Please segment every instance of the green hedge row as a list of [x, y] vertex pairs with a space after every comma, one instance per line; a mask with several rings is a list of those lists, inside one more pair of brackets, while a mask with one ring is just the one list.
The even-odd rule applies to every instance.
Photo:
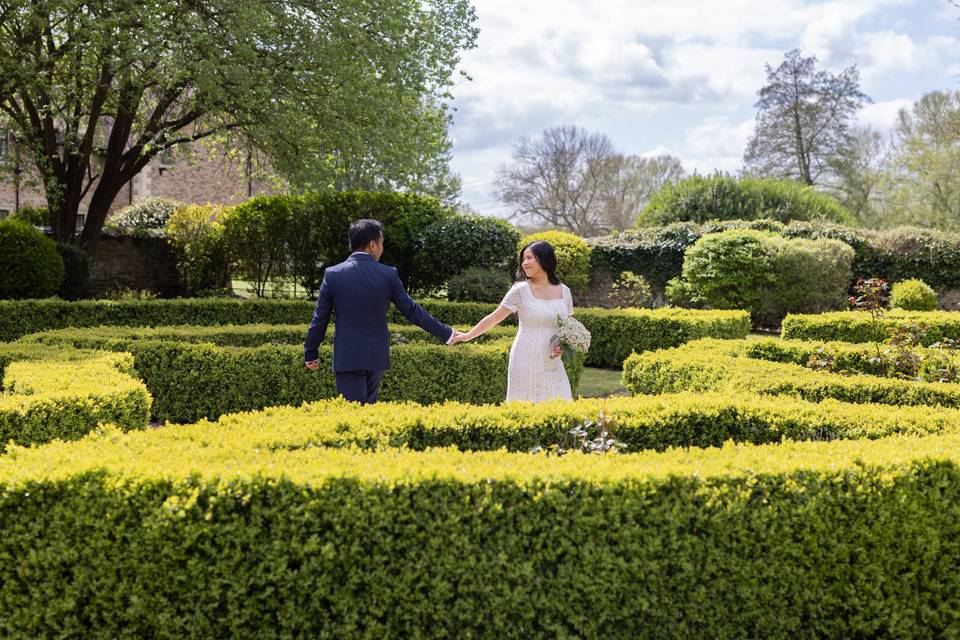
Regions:
[[[13, 340], [33, 332], [69, 327], [199, 325], [260, 324], [301, 325], [304, 337], [313, 309], [313, 303], [306, 301], [270, 300], [186, 299], [182, 300], [65, 302], [58, 300], [0, 301], [0, 340]], [[751, 327], [748, 313], [736, 311], [701, 311], [677, 309], [635, 310], [577, 309], [575, 314], [593, 334], [593, 341], [586, 365], [619, 368], [629, 353], [674, 346], [702, 337], [744, 338]], [[497, 305], [426, 300], [421, 305], [445, 323], [462, 327], [471, 326], [495, 309]], [[393, 308], [388, 318], [392, 322], [404, 322], [403, 317]], [[516, 322], [515, 314], [504, 323], [508, 326]]]
[[945, 338], [960, 339], [960, 313], [943, 311], [920, 312], [896, 310], [888, 311], [878, 322], [872, 319], [869, 313], [852, 311], [818, 314], [798, 314], [785, 316], [782, 326], [782, 335], [784, 339], [847, 342], [853, 343], [882, 342], [889, 337], [892, 330], [908, 327], [913, 324], [924, 324], [928, 328], [921, 342], [928, 346]]
[[[307, 327], [301, 323], [280, 325], [265, 324], [219, 325], [210, 326], [184, 325], [152, 327], [102, 326], [91, 328], [69, 328], [52, 330], [31, 334], [20, 339], [16, 344], [72, 345], [87, 348], [109, 348], [117, 341], [154, 340], [190, 343], [208, 343], [220, 346], [243, 347], [257, 347], [270, 344], [303, 345]], [[433, 336], [412, 325], [390, 324], [388, 328], [394, 345], [412, 342], [437, 346], [441, 343]], [[511, 327], [496, 327], [472, 341], [473, 346], [516, 336], [516, 329]], [[327, 344], [331, 343], [336, 327], [331, 327], [327, 334]]]
[[475, 406], [452, 402], [428, 407], [412, 404], [385, 403], [359, 409], [343, 400], [326, 400], [297, 407], [276, 407], [257, 412], [226, 415], [218, 419], [169, 429], [166, 434], [172, 441], [189, 440], [206, 446], [225, 441], [239, 447], [297, 450], [318, 447], [375, 449], [406, 448], [417, 450], [451, 446], [466, 451], [489, 451], [501, 449], [522, 452], [561, 444], [571, 449], [570, 429], [586, 427], [591, 438], [597, 435], [590, 423], [605, 422], [609, 435], [627, 446], [626, 451], [663, 450], [672, 447], [719, 447], [729, 440], [759, 444], [793, 440], [873, 439], [895, 435], [923, 435], [960, 433], [960, 409], [932, 407], [872, 405], [868, 407], [829, 400], [818, 404], [798, 399], [742, 393], [688, 392], [683, 393], [536, 404], [519, 404]]
[[54, 439], [77, 439], [89, 433], [101, 423], [112, 423], [124, 429], [143, 429], [149, 422], [151, 398], [143, 384], [133, 376], [133, 359], [127, 354], [111, 354], [39, 347], [1, 345], [0, 350], [0, 376], [3, 392], [0, 396], [0, 451], [10, 441], [22, 445], [48, 442]]
[[624, 364], [623, 383], [632, 394], [721, 391], [759, 393], [769, 395], [789, 395], [816, 402], [829, 398], [852, 403], [870, 403], [896, 405], [916, 405], [960, 407], [960, 385], [952, 383], [920, 382], [867, 375], [845, 375], [814, 370], [795, 364], [750, 358], [744, 352], [747, 342], [729, 341], [725, 344], [717, 341], [704, 340], [690, 343], [678, 348], [631, 356]]
[[402, 637], [806, 638], [953, 637], [958, 631], [960, 532], [960, 436], [779, 444], [616, 456], [546, 456], [500, 452], [308, 450], [287, 451], [106, 434], [83, 442], [16, 451], [0, 460], [0, 635], [7, 637], [293, 638]]
[[662, 291], [668, 281], [681, 275], [685, 250], [704, 235], [734, 228], [746, 228], [776, 232], [790, 238], [829, 238], [843, 241], [853, 247], [855, 254], [852, 266], [852, 279], [878, 277], [894, 282], [918, 277], [936, 289], [960, 288], [960, 235], [924, 229], [908, 228], [879, 231], [859, 229], [833, 224], [795, 221], [785, 225], [773, 220], [730, 220], [700, 224], [689, 222], [670, 224], [662, 228], [631, 231], [591, 241], [591, 273], [605, 272], [616, 276], [624, 271], [631, 271], [645, 277], [657, 290]]
[[[189, 328], [177, 330], [180, 335], [174, 340], [151, 339], [135, 335], [117, 338], [117, 328], [107, 328], [102, 336], [95, 330], [67, 330], [31, 336], [24, 341], [55, 345], [112, 350], [133, 353], [136, 371], [153, 397], [153, 415], [160, 421], [188, 422], [234, 412], [260, 409], [269, 406], [296, 404], [336, 396], [335, 379], [331, 372], [332, 346], [324, 345], [320, 350], [321, 369], [313, 373], [304, 367], [302, 346], [270, 343], [255, 347], [218, 346], [207, 340], [201, 343], [182, 339]], [[384, 376], [379, 399], [412, 401], [424, 404], [455, 400], [476, 404], [501, 403], [506, 395], [510, 338], [491, 338], [486, 344], [462, 345], [452, 348], [437, 344], [409, 343], [392, 347], [392, 367]], [[572, 389], [576, 391], [583, 368], [582, 358], [574, 358], [568, 371]], [[399, 326], [397, 332], [415, 337], [420, 329]], [[240, 343], [252, 333], [241, 326], [235, 333]], [[230, 327], [215, 329], [222, 339], [230, 335]], [[202, 339], [216, 337], [201, 330], [197, 334]]]

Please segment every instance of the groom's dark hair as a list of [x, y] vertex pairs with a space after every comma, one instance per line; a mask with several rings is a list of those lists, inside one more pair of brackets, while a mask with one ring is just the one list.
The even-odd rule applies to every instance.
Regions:
[[360, 251], [367, 247], [369, 243], [378, 240], [383, 234], [384, 228], [382, 224], [378, 221], [370, 219], [362, 219], [354, 222], [350, 225], [348, 235], [349, 245], [351, 251]]

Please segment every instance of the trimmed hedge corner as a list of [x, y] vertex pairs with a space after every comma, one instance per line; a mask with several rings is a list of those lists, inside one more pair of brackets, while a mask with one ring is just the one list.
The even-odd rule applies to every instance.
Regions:
[[83, 437], [102, 423], [112, 423], [124, 429], [142, 429], [148, 425], [151, 399], [143, 383], [133, 377], [133, 358], [127, 353], [110, 354], [38, 347], [4, 347], [0, 352], [0, 376], [3, 382], [3, 393], [0, 397], [0, 447], [11, 441], [20, 445], [44, 443], [56, 439], [68, 440]]

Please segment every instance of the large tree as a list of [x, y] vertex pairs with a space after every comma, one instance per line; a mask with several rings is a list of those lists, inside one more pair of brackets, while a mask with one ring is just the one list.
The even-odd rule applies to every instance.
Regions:
[[899, 113], [896, 129], [897, 148], [893, 169], [892, 184], [888, 199], [888, 216], [897, 222], [955, 230], [960, 229], [960, 92], [937, 91], [925, 94], [909, 109], [902, 109]]
[[601, 133], [592, 133], [573, 125], [547, 128], [540, 138], [521, 138], [513, 151], [513, 164], [500, 166], [495, 181], [496, 196], [504, 203], [514, 208], [513, 217], [536, 226], [564, 230], [583, 236], [594, 236], [629, 227], [650, 195], [666, 183], [682, 176], [682, 167], [678, 159], [667, 156], [649, 159], [618, 154], [608, 136]]
[[867, 126], [855, 126], [851, 128], [850, 145], [830, 164], [834, 179], [828, 189], [862, 226], [876, 228], [887, 225], [886, 204], [896, 150], [895, 141], [889, 136]]
[[681, 161], [676, 157], [666, 154], [653, 157], [614, 155], [607, 165], [603, 190], [603, 206], [600, 216], [603, 223], [610, 232], [632, 228], [636, 222], [638, 215], [652, 195], [663, 187], [684, 177], [684, 171]]
[[755, 129], [745, 152], [745, 173], [749, 175], [793, 179], [811, 186], [829, 183], [831, 166], [851, 143], [850, 124], [857, 111], [870, 98], [860, 91], [859, 74], [855, 64], [836, 74], [817, 69], [816, 56], [804, 57], [795, 49], [786, 53], [784, 60], [776, 70], [767, 64], [767, 83], [759, 92]]
[[468, 0], [346, 0], [337, 3], [303, 0], [0, 0], [0, 110], [40, 175], [50, 208], [54, 236], [72, 242], [81, 200], [89, 196], [86, 224], [80, 242], [93, 252], [109, 207], [126, 183], [165, 149], [203, 139], [219, 139], [228, 144], [265, 150], [281, 169], [293, 170], [297, 154], [309, 161], [329, 162], [340, 153], [371, 153], [355, 145], [375, 138], [387, 147], [391, 134], [401, 140], [410, 122], [433, 117], [422, 105], [443, 103], [460, 52], [473, 46], [477, 33], [472, 25], [475, 17]]

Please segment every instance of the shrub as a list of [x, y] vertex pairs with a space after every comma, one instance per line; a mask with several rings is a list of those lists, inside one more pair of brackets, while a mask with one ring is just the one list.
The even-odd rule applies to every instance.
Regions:
[[557, 275], [560, 280], [569, 287], [572, 293], [580, 294], [586, 291], [590, 269], [590, 248], [584, 240], [573, 234], [557, 231], [547, 231], [529, 235], [521, 239], [517, 246], [517, 253], [526, 245], [532, 242], [540, 240], [548, 242], [554, 247], [557, 259]]
[[35, 227], [42, 227], [49, 226], [49, 212], [48, 207], [44, 206], [36, 207], [25, 206], [20, 208], [19, 212], [13, 213], [11, 219], [20, 221]]
[[318, 291], [324, 268], [343, 261], [349, 256], [348, 231], [350, 223], [361, 218], [375, 218], [385, 225], [385, 241], [383, 263], [396, 267], [401, 280], [409, 291], [417, 293], [432, 287], [428, 283], [436, 277], [433, 273], [422, 273], [417, 267], [419, 249], [418, 240], [423, 231], [433, 223], [453, 217], [453, 212], [445, 207], [436, 198], [408, 193], [355, 192], [325, 192], [308, 194], [294, 207], [290, 242], [293, 261], [302, 284], [312, 293]]
[[447, 281], [447, 296], [450, 301], [467, 301], [487, 303], [499, 303], [510, 288], [513, 281], [504, 269], [494, 269], [479, 267], [471, 267]]
[[194, 294], [208, 288], [223, 286], [228, 280], [228, 263], [223, 238], [223, 225], [230, 212], [229, 208], [217, 205], [191, 205], [179, 209], [170, 216], [164, 228], [165, 233], [176, 254], [178, 268], [187, 290]]
[[148, 197], [124, 207], [111, 216], [104, 225], [104, 229], [109, 232], [132, 237], [151, 237], [162, 236], [166, 225], [172, 214], [185, 205], [175, 200], [161, 197]]
[[938, 303], [936, 292], [920, 279], [910, 279], [893, 284], [890, 302], [891, 307], [898, 308], [909, 311], [935, 311]]
[[748, 309], [755, 322], [760, 319], [765, 294], [778, 285], [778, 278], [773, 266], [777, 251], [775, 236], [765, 232], [749, 230], [731, 230], [703, 236], [687, 251], [683, 268], [683, 279], [688, 285], [694, 301], [703, 301], [717, 309]]
[[223, 223], [223, 238], [224, 248], [234, 268], [233, 273], [238, 276], [250, 280], [253, 286], [253, 293], [259, 297], [265, 296], [267, 284], [274, 278], [289, 274], [290, 260], [288, 256], [287, 240], [292, 234], [292, 205], [301, 201], [284, 196], [258, 196], [236, 206]]
[[960, 578], [951, 559], [959, 553], [960, 525], [955, 506], [960, 489], [960, 437], [892, 438], [863, 442], [816, 442], [671, 451], [639, 455], [550, 457], [506, 452], [465, 453], [452, 450], [372, 452], [316, 448], [293, 451], [205, 438], [175, 438], [183, 429], [120, 435], [109, 431], [80, 443], [61, 443], [0, 458], [0, 555], [17, 560], [0, 563], [1, 630], [6, 637], [67, 637], [95, 630], [104, 637], [596, 637], [613, 638], [662, 637], [949, 637], [955, 628]]
[[828, 239], [810, 240], [799, 239], [793, 240], [779, 239], [773, 265], [777, 280], [776, 286], [768, 294], [762, 307], [761, 323], [766, 326], [778, 326], [787, 313], [816, 313], [841, 309], [846, 306], [846, 294], [851, 275], [851, 265], [854, 255], [853, 249], [841, 241]]
[[82, 297], [86, 291], [89, 274], [89, 262], [87, 254], [77, 246], [64, 243], [57, 243], [56, 248], [64, 264], [64, 279], [57, 294], [63, 299], [76, 299]]
[[520, 235], [506, 220], [483, 216], [458, 216], [439, 220], [429, 225], [419, 235], [417, 241], [418, 256], [416, 266], [424, 289], [443, 285], [450, 274], [461, 274], [471, 268], [508, 273]]
[[46, 298], [53, 295], [59, 290], [64, 278], [64, 261], [57, 250], [56, 244], [37, 229], [21, 221], [9, 220], [0, 222], [0, 299]]
[[794, 220], [821, 220], [853, 225], [854, 219], [835, 199], [810, 187], [791, 181], [767, 179], [741, 179], [719, 174], [709, 177], [696, 175], [665, 186], [651, 197], [638, 218], [637, 227], [661, 226], [672, 223], [689, 221], [702, 223], [712, 220], [752, 220], [767, 218], [785, 223]]
[[788, 240], [770, 233], [746, 229], [740, 230], [733, 229], [704, 236], [688, 250], [684, 264], [683, 279], [685, 284], [675, 284], [671, 289], [672, 299], [679, 302], [688, 297], [692, 302], [703, 302], [714, 308], [741, 308], [749, 310], [755, 324], [761, 326], [776, 326], [788, 312], [821, 311], [843, 307], [850, 276], [850, 264], [853, 258], [853, 249], [836, 240]]

